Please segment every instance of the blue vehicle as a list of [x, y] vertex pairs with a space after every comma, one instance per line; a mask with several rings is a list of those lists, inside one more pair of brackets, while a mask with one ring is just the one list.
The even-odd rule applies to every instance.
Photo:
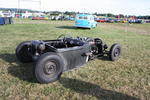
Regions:
[[84, 28], [90, 28], [88, 29], [95, 28], [97, 26], [97, 22], [94, 20], [94, 16], [89, 14], [78, 14], [76, 17], [75, 23], [75, 27]]
[[138, 19], [134, 19], [136, 20], [128, 20], [129, 23], [135, 23], [142, 24], [142, 20]]

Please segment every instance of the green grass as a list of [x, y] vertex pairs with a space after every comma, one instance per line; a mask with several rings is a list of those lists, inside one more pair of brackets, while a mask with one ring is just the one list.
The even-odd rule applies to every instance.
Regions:
[[[147, 100], [150, 98], [150, 24], [134, 24], [130, 25], [124, 24], [98, 24], [97, 28], [89, 30], [83, 29], [77, 29], [73, 27], [74, 22], [68, 21], [43, 21], [21, 20], [15, 20], [15, 24], [0, 26], [0, 99], [33, 99], [66, 100], [76, 99], [81, 100], [93, 100], [97, 99], [108, 100], [129, 100], [134, 100], [138, 99]], [[15, 49], [18, 44], [23, 41], [30, 40], [34, 40], [54, 39], [62, 34], [74, 36], [89, 37], [100, 37], [106, 43], [110, 46], [114, 43], [118, 43], [122, 45], [122, 54], [121, 59], [115, 62], [100, 60], [95, 60], [88, 63], [82, 67], [62, 74], [62, 78], [58, 81], [48, 84], [40, 84], [36, 82], [32, 71], [34, 64], [23, 64], [18, 61], [15, 56]]]

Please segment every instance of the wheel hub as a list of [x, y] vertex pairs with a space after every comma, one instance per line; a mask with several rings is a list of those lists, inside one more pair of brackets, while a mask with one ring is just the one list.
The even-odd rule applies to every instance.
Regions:
[[44, 70], [45, 74], [50, 75], [50, 74], [54, 74], [56, 71], [56, 64], [53, 62], [47, 62], [45, 65]]
[[117, 49], [115, 49], [114, 53], [114, 57], [118, 57], [120, 53], [120, 51], [117, 47]]

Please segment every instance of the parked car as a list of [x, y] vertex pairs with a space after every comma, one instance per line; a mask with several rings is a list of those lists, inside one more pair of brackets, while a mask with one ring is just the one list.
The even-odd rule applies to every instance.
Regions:
[[87, 37], [83, 38], [79, 37], [75, 38], [69, 37], [64, 36], [63, 38], [59, 37], [58, 39], [52, 40], [39, 40], [25, 41], [19, 44], [16, 49], [16, 57], [17, 57], [19, 61], [24, 62], [22, 63], [36, 62], [34, 69], [35, 78], [36, 78], [38, 82], [43, 83], [49, 83], [55, 81], [60, 77], [63, 72], [68, 71], [75, 68], [78, 68], [85, 64], [89, 61], [99, 58], [105, 57], [107, 56], [110, 60], [114, 61], [119, 59], [121, 51], [121, 48], [119, 44], [116, 44], [116, 43], [111, 46], [110, 50], [106, 50], [108, 49], [108, 46], [105, 44], [103, 42], [100, 38], [91, 38]]
[[42, 17], [32, 17], [32, 20], [48, 20], [50, 18], [46, 17], [40, 16]]
[[76, 19], [74, 17], [70, 17], [69, 20], [74, 21]]
[[113, 22], [117, 23], [118, 21], [118, 19], [112, 19], [112, 23]]
[[98, 18], [97, 17], [96, 22], [104, 23], [105, 22], [105, 18]]
[[135, 23], [142, 24], [142, 20], [138, 19], [134, 19], [136, 20], [128, 20], [129, 23]]
[[106, 18], [105, 21], [107, 23], [113, 23], [114, 21], [114, 20], [110, 18]]
[[146, 20], [143, 22], [147, 23], [150, 23], [150, 20]]
[[75, 23], [75, 27], [86, 28], [90, 28], [88, 29], [95, 28], [97, 26], [97, 22], [94, 20], [94, 16], [89, 14], [78, 14], [76, 17]]
[[40, 17], [37, 19], [41, 20], [44, 20], [44, 17]]
[[32, 20], [38, 20], [40, 18], [36, 17], [32, 17]]

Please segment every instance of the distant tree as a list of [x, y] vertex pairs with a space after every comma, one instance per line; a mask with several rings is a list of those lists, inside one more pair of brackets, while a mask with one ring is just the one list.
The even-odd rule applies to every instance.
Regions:
[[58, 11], [52, 11], [51, 10], [50, 15], [55, 16], [59, 16], [57, 15], [62, 14], [62, 12]]
[[96, 12], [92, 15], [96, 15], [97, 17], [98, 13]]
[[110, 13], [106, 14], [107, 17], [111, 17], [114, 16]]
[[124, 15], [122, 14], [117, 15], [121, 17], [119, 18], [124, 18]]
[[70, 15], [68, 16], [75, 15], [76, 15], [76, 12], [71, 12], [67, 11], [63, 13], [66, 15]]

